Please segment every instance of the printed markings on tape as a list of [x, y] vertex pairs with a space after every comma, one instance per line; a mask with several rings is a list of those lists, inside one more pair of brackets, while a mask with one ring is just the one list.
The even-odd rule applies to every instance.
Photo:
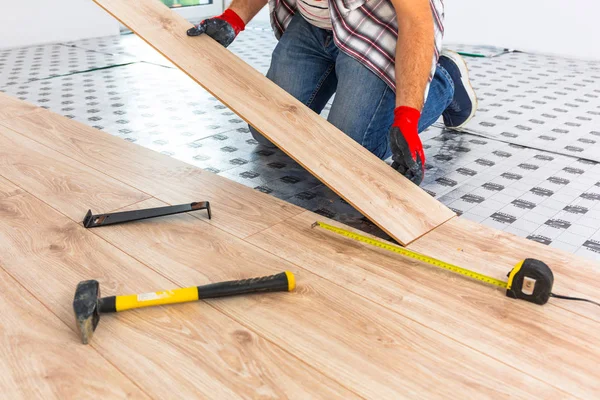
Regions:
[[464, 268], [460, 267], [426, 255], [410, 250], [406, 248], [388, 243], [322, 222], [318, 221], [312, 224], [312, 228], [319, 227], [350, 239], [364, 243], [420, 261], [436, 267], [444, 269], [506, 290], [506, 295], [511, 298], [520, 299], [541, 305], [546, 303], [550, 297], [588, 302], [600, 306], [600, 303], [586, 299], [552, 294], [552, 288], [554, 280], [553, 273], [547, 264], [540, 260], [529, 258], [521, 261], [509, 272], [507, 282]]

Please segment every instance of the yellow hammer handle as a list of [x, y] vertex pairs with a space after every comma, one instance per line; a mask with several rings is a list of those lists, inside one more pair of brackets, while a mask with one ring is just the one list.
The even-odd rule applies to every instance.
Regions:
[[131, 309], [152, 306], [172, 304], [195, 301], [198, 300], [198, 287], [189, 287], [169, 290], [133, 295], [116, 296], [116, 311], [118, 312]]
[[137, 308], [195, 301], [201, 299], [221, 297], [254, 293], [263, 293], [281, 291], [291, 291], [295, 289], [295, 277], [289, 270], [281, 273], [269, 276], [240, 280], [214, 283], [201, 286], [175, 289], [134, 295], [114, 296], [107, 297], [99, 299], [99, 311], [104, 313], [113, 312], [117, 312]]

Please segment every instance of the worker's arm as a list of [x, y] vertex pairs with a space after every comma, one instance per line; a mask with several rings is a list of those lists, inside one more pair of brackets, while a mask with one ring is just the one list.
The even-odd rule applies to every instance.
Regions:
[[396, 81], [396, 106], [406, 106], [414, 108], [420, 112], [423, 107], [425, 89], [429, 79], [434, 53], [434, 26], [431, 6], [429, 0], [392, 0], [397, 15], [398, 27], [398, 36], [395, 61]]
[[266, 4], [267, 4], [268, 0], [233, 0], [229, 7], [233, 11], [243, 20], [246, 25]]
[[394, 112], [394, 120], [390, 133], [390, 143], [394, 162], [392, 166], [416, 184], [420, 184], [424, 178], [425, 170], [425, 157], [422, 144], [418, 132], [418, 125], [424, 102], [424, 95], [429, 79], [434, 52], [434, 28], [432, 12], [429, 0], [391, 0], [397, 14], [398, 30], [398, 36], [395, 61], [396, 83], [396, 108]]
[[201, 21], [197, 26], [188, 30], [187, 33], [190, 36], [198, 36], [205, 33], [221, 44], [225, 47], [229, 46], [241, 31], [245, 30], [245, 25], [266, 5], [268, 0], [233, 0], [228, 9], [222, 14], [218, 16]]

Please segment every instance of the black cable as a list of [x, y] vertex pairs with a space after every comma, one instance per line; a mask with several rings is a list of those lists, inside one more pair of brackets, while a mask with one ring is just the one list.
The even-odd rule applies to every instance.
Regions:
[[600, 306], [600, 303], [588, 299], [572, 297], [560, 295], [555, 294], [551, 293], [550, 296], [555, 298], [569, 300], [581, 301], [590, 303]]

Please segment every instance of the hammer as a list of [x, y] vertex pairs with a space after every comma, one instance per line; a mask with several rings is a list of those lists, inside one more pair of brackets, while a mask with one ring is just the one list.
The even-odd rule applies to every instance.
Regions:
[[100, 289], [99, 282], [95, 280], [88, 280], [80, 282], [77, 286], [74, 297], [73, 306], [77, 327], [83, 344], [88, 344], [100, 320], [100, 313], [109, 313], [144, 307], [196, 301], [202, 299], [254, 293], [262, 293], [282, 291], [293, 291], [295, 287], [295, 277], [291, 272], [287, 271], [281, 273], [264, 277], [214, 283], [201, 286], [196, 286], [149, 293], [118, 296], [100, 297]]

